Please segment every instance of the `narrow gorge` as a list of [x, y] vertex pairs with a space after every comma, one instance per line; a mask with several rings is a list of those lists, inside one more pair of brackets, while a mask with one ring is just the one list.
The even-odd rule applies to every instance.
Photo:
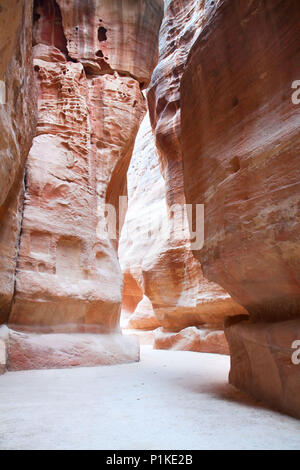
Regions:
[[[197, 395], [205, 410], [205, 393], [216, 395], [225, 420], [248, 400], [247, 421], [258, 405], [266, 408], [275, 427], [281, 413], [300, 419], [300, 156], [300, 3], [293, 0], [0, 0], [0, 265], [0, 402], [2, 381], [30, 380], [32, 372], [62, 369], [73, 385], [87, 367], [108, 371], [110, 378], [103, 381], [103, 390], [121, 379], [129, 396], [135, 363], [150, 370], [143, 372], [143, 385], [150, 373], [158, 373], [162, 384], [170, 378], [168, 394], [178, 372], [197, 390], [195, 371], [210, 382]], [[299, 422], [285, 416], [290, 442], [299, 449]], [[1, 412], [5, 413], [5, 397], [11, 393], [4, 386]], [[230, 360], [229, 384], [222, 382]], [[147, 392], [151, 395], [159, 384], [155, 379]], [[237, 404], [231, 411], [225, 410], [227, 400]], [[214, 393], [213, 370], [219, 378]], [[179, 403], [186, 400], [175, 387]], [[204, 448], [200, 441], [189, 448]], [[241, 434], [238, 422], [233, 435]], [[259, 428], [252, 428], [254, 442]], [[218, 409], [207, 414], [217, 417]], [[165, 362], [167, 370], [159, 369]], [[284, 434], [284, 424], [278, 442]]]

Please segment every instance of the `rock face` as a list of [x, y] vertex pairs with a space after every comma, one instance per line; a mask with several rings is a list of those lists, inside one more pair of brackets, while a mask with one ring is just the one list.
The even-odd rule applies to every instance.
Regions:
[[[228, 326], [226, 332], [230, 344], [232, 363], [230, 379], [234, 385], [248, 391], [272, 405], [299, 417], [299, 403], [298, 396], [300, 369], [291, 363], [291, 343], [300, 326], [299, 176], [299, 158], [300, 136], [299, 129], [300, 107], [292, 103], [292, 84], [300, 75], [300, 16], [299, 3], [295, 0], [253, 1], [249, 3], [225, 0], [220, 2], [214, 15], [200, 34], [191, 51], [181, 84], [181, 121], [185, 192], [188, 203], [204, 203], [206, 208], [205, 247], [194, 255], [201, 261], [205, 277], [223, 286], [250, 313], [251, 321]], [[295, 318], [291, 323], [284, 322]]]
[[127, 324], [127, 328], [135, 329], [150, 330], [154, 330], [160, 326], [159, 322], [155, 315], [150, 299], [144, 295], [142, 299], [137, 306], [134, 312], [130, 317]]
[[0, 105], [0, 198], [0, 324], [6, 322], [8, 318], [14, 290], [15, 275], [22, 206], [23, 185], [25, 160], [29, 151], [36, 123], [35, 93], [34, 88], [31, 49], [32, 21], [32, 1], [0, 1], [0, 42], [1, 46], [0, 69], [0, 79], [5, 84], [6, 92], [1, 93], [1, 99], [6, 102]]
[[300, 384], [300, 375], [299, 371], [300, 363], [300, 320], [292, 320], [272, 323], [252, 322], [241, 318], [237, 324], [231, 318], [227, 323], [225, 331], [227, 339], [230, 345], [231, 361], [230, 382], [237, 387], [250, 393], [258, 399], [265, 401], [272, 406], [294, 416], [300, 418], [300, 398], [299, 394]]
[[[28, 159], [26, 174], [26, 188], [14, 302], [9, 320], [12, 328], [53, 334], [38, 339], [45, 344], [38, 349], [44, 354], [54, 333], [74, 332], [118, 333], [123, 281], [116, 250], [120, 226], [117, 221], [112, 228], [107, 224], [115, 208], [118, 214], [119, 196], [126, 194], [126, 175], [136, 135], [145, 111], [145, 101], [141, 89], [149, 82], [157, 57], [157, 36], [163, 13], [163, 2], [159, 0], [154, 2], [142, 1], [137, 2], [119, 1], [77, 2], [46, 0], [35, 2], [33, 39], [34, 43], [34, 67], [38, 89], [38, 119], [37, 132]], [[35, 354], [26, 361], [20, 360], [23, 351], [33, 351], [36, 337], [31, 337], [24, 343], [20, 340], [15, 343], [17, 359], [13, 356], [14, 368], [45, 367]], [[137, 343], [132, 337], [124, 342], [133, 341], [135, 345], [131, 349], [132, 361], [137, 357]], [[94, 365], [90, 355], [82, 351], [84, 365]], [[120, 349], [120, 358], [124, 357], [125, 342]], [[55, 365], [56, 356], [51, 354], [50, 363]], [[57, 366], [69, 364], [65, 357]], [[109, 344], [109, 340], [98, 337], [100, 342]], [[72, 342], [66, 342], [66, 348], [72, 348]], [[105, 57], [100, 56], [100, 48]]]
[[169, 206], [175, 203], [185, 203], [183, 184], [183, 175], [180, 119], [181, 121], [180, 98], [180, 85], [183, 72], [190, 50], [200, 33], [203, 26], [215, 9], [218, 1], [185, 0], [184, 5], [181, 0], [166, 0], [165, 5], [165, 14], [160, 32], [159, 51], [159, 59], [158, 64], [154, 71], [148, 93], [148, 98], [151, 123], [155, 134], [157, 149], [160, 159], [163, 175], [166, 181], [167, 201]]
[[296, 77], [300, 76], [298, 30], [300, 23], [299, 2], [277, 0], [264, 4], [257, 0], [248, 5], [224, 0], [194, 46], [182, 82], [182, 139], [184, 159], [185, 192], [188, 202], [206, 204], [205, 247], [195, 255], [201, 260], [206, 277], [220, 284], [256, 318], [270, 320], [298, 316], [300, 311], [299, 192], [299, 129], [300, 107], [293, 104], [291, 86]]
[[[10, 324], [47, 326], [74, 323], [81, 325], [102, 325], [104, 331], [114, 330], [118, 326], [119, 308], [122, 297], [122, 277], [115, 250], [109, 238], [97, 233], [99, 220], [104, 219], [104, 207], [107, 189], [114, 174], [114, 170], [121, 160], [130, 158], [130, 140], [132, 146], [144, 109], [143, 98], [137, 82], [130, 78], [109, 75], [95, 78], [92, 84], [88, 82], [81, 64], [66, 61], [61, 53], [50, 46], [35, 46], [35, 62], [39, 84], [39, 113], [38, 132], [28, 158], [27, 179], [15, 301], [10, 319]], [[114, 125], [114, 120], [123, 120], [125, 115], [128, 119], [121, 130]], [[45, 60], [45, 53], [49, 54], [49, 61]], [[118, 174], [121, 184], [123, 174]]]
[[111, 365], [130, 362], [139, 362], [139, 347], [137, 338], [115, 334], [106, 335], [86, 334], [36, 334], [12, 331], [10, 333], [10, 345], [9, 370], [14, 371], [21, 370], [63, 368], [70, 367]]
[[179, 332], [169, 332], [161, 328], [154, 331], [154, 349], [167, 349], [202, 352], [216, 354], [229, 355], [229, 348], [223, 330], [208, 329], [192, 327], [183, 329]]
[[71, 8], [69, 0], [58, 0], [57, 2], [61, 9], [64, 31], [67, 42], [68, 53], [71, 58], [79, 61], [85, 66], [87, 73], [96, 74], [110, 73], [115, 70], [124, 75], [130, 75], [139, 82], [142, 88], [147, 87], [154, 67], [157, 61], [157, 40], [163, 14], [164, 0], [91, 0], [87, 2], [74, 1]]
[[[216, 329], [221, 328], [224, 315], [237, 314], [243, 311], [230, 297], [225, 291], [215, 284], [207, 281], [202, 275], [200, 264], [193, 256], [189, 247], [187, 223], [183, 227], [183, 236], [179, 239], [174, 239], [174, 225], [169, 213], [166, 194], [167, 186], [161, 172], [153, 135], [148, 116], [146, 116], [140, 128], [128, 173], [128, 210], [119, 245], [119, 256], [125, 279], [123, 302], [123, 310], [128, 321], [123, 326], [127, 328], [150, 330], [163, 325], [166, 330], [177, 331], [190, 326], [210, 324]], [[197, 350], [205, 350], [205, 341], [201, 340], [201, 348], [194, 339], [189, 344]], [[226, 341], [223, 334], [221, 350], [227, 352]], [[156, 343], [157, 347], [164, 342], [157, 339]], [[208, 352], [212, 351], [212, 347], [208, 345]], [[221, 351], [219, 345], [215, 352]], [[199, 335], [205, 335], [199, 330]], [[164, 345], [169, 344], [165, 340]]]
[[[183, 6], [181, 1], [174, 0], [165, 2], [165, 14], [160, 33], [160, 41], [159, 62], [153, 74], [148, 94], [149, 109], [159, 162], [159, 169], [153, 142], [143, 152], [148, 155], [152, 152], [157, 170], [162, 172], [163, 180], [160, 176], [161, 193], [154, 193], [153, 182], [149, 173], [148, 194], [143, 193], [144, 206], [150, 210], [150, 201], [164, 199], [158, 211], [158, 202], [151, 208], [151, 212], [157, 213], [156, 219], [163, 221], [170, 236], [162, 240], [157, 240], [150, 244], [151, 256], [148, 247], [147, 262], [143, 259], [143, 274], [144, 290], [151, 301], [156, 315], [162, 325], [168, 329], [179, 330], [183, 328], [207, 323], [221, 326], [224, 316], [246, 313], [241, 306], [234, 302], [226, 292], [216, 284], [208, 282], [203, 276], [200, 263], [193, 256], [190, 245], [188, 225], [186, 217], [182, 217], [175, 205], [183, 206], [185, 202], [183, 179], [180, 120], [180, 82], [189, 51], [201, 31], [202, 26], [215, 9], [216, 2], [203, 2], [200, 6], [198, 1], [190, 0]], [[152, 136], [149, 129], [148, 136], [141, 136], [141, 141], [151, 140]], [[135, 242], [132, 249], [135, 253], [139, 250]], [[147, 247], [140, 247], [145, 255]], [[136, 153], [144, 150], [137, 148]], [[135, 200], [139, 199], [136, 191]]]

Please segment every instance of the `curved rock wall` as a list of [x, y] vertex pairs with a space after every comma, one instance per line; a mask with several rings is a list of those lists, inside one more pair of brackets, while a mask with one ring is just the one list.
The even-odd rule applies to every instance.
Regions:
[[159, 256], [153, 257], [151, 269], [147, 269], [144, 276], [148, 294], [160, 322], [167, 328], [176, 330], [190, 326], [205, 324], [221, 325], [224, 316], [246, 313], [242, 307], [232, 300], [228, 294], [216, 284], [208, 282], [203, 276], [200, 263], [194, 258], [190, 246], [187, 220], [184, 219], [182, 229], [185, 235], [178, 241], [176, 234], [176, 225], [172, 222], [179, 216], [171, 210], [176, 204], [185, 205], [181, 140], [180, 83], [189, 52], [200, 33], [203, 26], [212, 15], [216, 7], [217, 2], [188, 0], [184, 5], [178, 0], [165, 2], [165, 14], [160, 33], [160, 41], [159, 62], [154, 71], [148, 93], [149, 110], [162, 174], [164, 178], [165, 195], [167, 206], [164, 218], [168, 220], [171, 232], [171, 238], [160, 251]]
[[206, 204], [205, 247], [194, 254], [201, 262], [207, 278], [220, 284], [250, 312], [250, 321], [244, 317], [227, 320], [225, 330], [231, 353], [231, 383], [276, 407], [295, 416], [300, 417], [300, 400], [297, 391], [300, 385], [299, 365], [293, 362], [293, 344], [298, 338], [300, 319], [299, 183], [300, 179], [299, 160], [300, 134], [299, 129], [300, 107], [292, 101], [293, 83], [300, 78], [300, 9], [297, 0], [282, 0], [242, 2], [225, 0], [220, 2], [215, 14], [200, 34], [191, 51], [181, 84], [182, 139], [185, 193], [188, 202]]
[[[162, 326], [169, 331], [179, 331], [185, 327], [209, 324], [213, 330], [221, 327], [224, 316], [237, 314], [243, 311], [221, 287], [203, 278], [200, 264], [193, 256], [189, 246], [187, 224], [182, 239], [174, 240], [174, 230], [173, 221], [169, 216], [167, 200], [167, 185], [162, 175], [153, 134], [148, 116], [146, 116], [139, 131], [127, 177], [128, 185], [129, 206], [120, 240], [119, 251], [120, 262], [125, 278], [123, 305], [123, 312], [128, 320], [126, 328], [143, 329], [152, 329]], [[201, 350], [189, 334], [185, 341], [179, 343], [184, 347], [191, 341], [188, 346]], [[164, 331], [156, 341], [156, 346], [165, 345], [173, 345], [174, 341], [161, 342]], [[223, 351], [228, 351], [223, 333], [219, 343], [223, 343]], [[204, 352], [206, 336], [203, 336], [201, 347]], [[220, 352], [222, 347], [218, 347], [215, 352]]]
[[193, 47], [182, 82], [182, 136], [186, 198], [189, 203], [204, 203], [206, 208], [205, 243], [204, 249], [194, 255], [201, 260], [206, 276], [224, 287], [255, 317], [272, 320], [298, 316], [300, 311], [299, 196], [299, 128], [300, 108], [292, 103], [292, 84], [300, 75], [299, 34], [300, 16], [299, 3], [294, 0], [261, 2], [257, 0], [248, 5], [239, 2], [223, 1]]
[[70, 57], [79, 61], [86, 67], [89, 73], [94, 74], [107, 73], [115, 70], [125, 75], [130, 75], [140, 83], [142, 88], [146, 87], [150, 80], [153, 69], [157, 61], [157, 40], [163, 13], [164, 0], [92, 0], [88, 2], [74, 1], [71, 9], [69, 0], [58, 0], [62, 15], [64, 30], [67, 41], [67, 47]]
[[[130, 65], [131, 61], [136, 61], [133, 44], [139, 43], [139, 51], [146, 59], [141, 68], [149, 81], [156, 58], [155, 32], [159, 27], [162, 15], [161, 3], [139, 2], [117, 2], [130, 24], [124, 26], [123, 37], [111, 35], [110, 46], [120, 58], [117, 70], [100, 70], [96, 67], [91, 71], [86, 61], [94, 61], [89, 52], [97, 46], [90, 30], [85, 27], [86, 22], [97, 32], [98, 16], [115, 32], [123, 19], [112, 12], [108, 2], [89, 2], [89, 7], [83, 2], [73, 2], [73, 9], [68, 2], [36, 1], [34, 32], [34, 66], [38, 87], [39, 114], [37, 132], [28, 160], [24, 212], [15, 297], [10, 322], [14, 326], [43, 328], [50, 331], [54, 328], [111, 332], [119, 329], [119, 318], [122, 295], [122, 277], [116, 252], [117, 234], [114, 240], [105, 228], [106, 202], [117, 204], [118, 196], [126, 192], [126, 175], [137, 131], [145, 111], [144, 98], [140, 90], [141, 84], [133, 75]], [[151, 31], [153, 54], [149, 54], [147, 29], [144, 17], [151, 17]], [[119, 69], [128, 65], [128, 70], [121, 74]], [[106, 42], [99, 37], [97, 47]], [[71, 31], [78, 33], [71, 38]]]
[[35, 90], [34, 86], [31, 51], [32, 19], [32, 1], [0, 1], [0, 42], [1, 46], [0, 69], [0, 79], [5, 85], [6, 90], [1, 93], [0, 116], [0, 210], [0, 323], [7, 322], [14, 291], [15, 274], [19, 239], [22, 208], [24, 169], [25, 161], [30, 148], [35, 128], [36, 121]]

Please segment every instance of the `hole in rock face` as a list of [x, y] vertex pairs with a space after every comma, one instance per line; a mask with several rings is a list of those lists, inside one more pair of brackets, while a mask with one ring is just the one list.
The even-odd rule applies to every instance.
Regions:
[[234, 107], [238, 106], [239, 103], [239, 99], [236, 97], [234, 97], [232, 101], [232, 106]]
[[231, 164], [232, 170], [235, 174], [236, 173], [240, 170], [241, 167], [240, 166], [239, 158], [238, 157], [234, 157], [231, 161]]
[[39, 13], [35, 12], [33, 16], [33, 21], [34, 23], [38, 21], [40, 19], [41, 15]]
[[104, 57], [104, 55], [102, 51], [100, 50], [99, 49], [96, 53], [96, 56], [102, 58]]
[[107, 29], [102, 26], [98, 28], [98, 38], [99, 42], [103, 42], [107, 41]]

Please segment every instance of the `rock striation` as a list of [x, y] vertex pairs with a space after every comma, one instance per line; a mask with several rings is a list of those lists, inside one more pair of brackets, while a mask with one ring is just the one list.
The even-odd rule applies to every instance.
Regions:
[[139, 347], [137, 338], [118, 334], [113, 334], [107, 335], [70, 333], [66, 334], [62, 333], [50, 334], [37, 334], [25, 332], [19, 332], [11, 330], [9, 336], [10, 351], [8, 367], [10, 371], [40, 369], [56, 369], [61, 368], [112, 365], [139, 361]]
[[[187, 219], [180, 211], [185, 203], [181, 140], [180, 83], [189, 52], [205, 23], [215, 10], [217, 2], [200, 2], [193, 0], [188, 0], [183, 8], [182, 2], [177, 0], [165, 1], [165, 14], [160, 32], [159, 62], [153, 73], [147, 96], [151, 123], [155, 139], [155, 144], [151, 144], [153, 149], [145, 149], [146, 154], [157, 152], [156, 161], [163, 178], [161, 179], [163, 203], [160, 210], [160, 220], [164, 221], [170, 236], [162, 242], [154, 242], [151, 246], [151, 251], [156, 251], [146, 267], [146, 260], [143, 260], [143, 279], [145, 291], [152, 303], [156, 315], [162, 326], [169, 330], [179, 330], [187, 327], [213, 323], [219, 330], [225, 315], [247, 314], [244, 309], [231, 299], [230, 295], [215, 283], [208, 282], [203, 276], [201, 266], [192, 254]], [[151, 200], [158, 198], [158, 194], [154, 195], [153, 182], [147, 185], [151, 193]], [[149, 130], [149, 137], [141, 136], [141, 141], [152, 138]], [[149, 199], [145, 205], [149, 208], [150, 192]], [[153, 207], [152, 212], [158, 209]], [[135, 192], [136, 201], [138, 197]]]
[[[48, 340], [53, 345], [51, 335], [69, 332], [108, 334], [120, 333], [119, 322], [123, 280], [117, 255], [118, 236], [122, 225], [118, 223], [119, 196], [126, 195], [126, 176], [137, 132], [145, 112], [145, 99], [141, 90], [149, 82], [157, 57], [157, 36], [163, 13], [163, 2], [159, 0], [152, 2], [142, 0], [138, 2], [119, 1], [75, 2], [47, 0], [37, 0], [35, 4], [33, 34], [34, 68], [38, 90], [38, 119], [36, 136], [28, 157], [24, 206], [14, 301], [9, 320], [11, 328], [28, 332], [24, 347], [26, 351], [34, 351], [28, 344], [35, 338], [31, 333], [45, 333], [41, 340], [46, 345], [39, 350], [46, 352]], [[120, 356], [118, 362], [129, 360], [119, 334]], [[43, 361], [36, 356], [29, 358], [30, 367], [40, 367]], [[16, 353], [19, 359], [13, 361], [16, 367], [26, 368], [26, 361], [19, 360], [22, 353]], [[131, 338], [135, 346], [131, 347], [132, 360], [136, 360], [138, 352], [136, 341]], [[112, 230], [108, 223], [115, 208], [117, 215]], [[99, 335], [98, 342], [108, 345], [109, 341]], [[85, 365], [94, 365], [87, 353]], [[20, 346], [19, 351], [23, 350], [23, 341], [13, 343]], [[55, 365], [55, 354], [50, 362]], [[105, 57], [100, 56], [100, 48]]]
[[[240, 314], [244, 310], [231, 299], [227, 293], [217, 285], [208, 281], [203, 277], [200, 264], [193, 256], [189, 246], [187, 222], [183, 227], [183, 236], [175, 240], [174, 233], [178, 226], [174, 228], [174, 222], [170, 215], [167, 199], [167, 184], [161, 173], [160, 161], [156, 150], [155, 141], [148, 116], [146, 116], [139, 131], [127, 177], [128, 197], [128, 207], [119, 247], [119, 256], [125, 280], [123, 302], [123, 313], [127, 320], [123, 326], [127, 328], [148, 330], [163, 326], [166, 331], [179, 332], [181, 329], [209, 324], [217, 330], [222, 329], [222, 322], [225, 315]], [[205, 340], [201, 340], [201, 349], [192, 338], [190, 346], [205, 351]], [[227, 352], [226, 341], [223, 334], [222, 338], [223, 344], [222, 350]], [[206, 352], [210, 352], [214, 349], [209, 345]], [[192, 337], [186, 335], [186, 343]], [[158, 339], [156, 345], [163, 344]], [[182, 230], [182, 220], [179, 226]], [[220, 352], [219, 346], [215, 352]]]
[[299, 151], [300, 139], [299, 129], [300, 107], [294, 104], [292, 98], [294, 81], [300, 78], [300, 41], [299, 37], [300, 15], [299, 4], [296, 0], [262, 2], [255, 0], [250, 3], [224, 0], [220, 2], [213, 16], [200, 33], [190, 53], [181, 83], [181, 139], [183, 152], [185, 196], [189, 203], [204, 203], [206, 209], [205, 244], [203, 250], [193, 253], [201, 262], [206, 278], [223, 286], [250, 314], [251, 320], [227, 327], [226, 334], [230, 344], [232, 363], [230, 379], [233, 384], [284, 410], [299, 416], [299, 402], [292, 396], [298, 386], [300, 370], [291, 363], [291, 324], [298, 331], [300, 322], [299, 181]]
[[265, 5], [258, 1], [252, 2], [250, 6], [224, 1], [193, 47], [182, 82], [182, 138], [184, 162], [185, 191], [188, 202], [195, 203], [204, 202], [206, 209], [205, 242], [204, 249], [195, 254], [202, 262], [205, 274], [210, 279], [220, 284], [256, 318], [273, 320], [299, 315], [300, 300], [299, 233], [299, 168], [298, 161], [300, 108], [292, 103], [292, 84], [298, 74], [299, 42], [295, 39], [300, 20], [300, 14], [297, 2], [276, 0]]
[[300, 321], [296, 319], [278, 322], [252, 322], [248, 319], [235, 317], [239, 322], [228, 319], [226, 323], [225, 333], [230, 346], [231, 362], [231, 368], [229, 378], [230, 382], [238, 388], [251, 393], [254, 397], [267, 403], [277, 409], [300, 419], [300, 398], [298, 393], [300, 386], [300, 375], [299, 371], [300, 363]]
[[10, 2], [0, 1], [0, 42], [1, 46], [0, 69], [1, 90], [0, 103], [0, 198], [0, 324], [7, 322], [11, 306], [14, 291], [15, 275], [21, 220], [22, 208], [24, 169], [25, 161], [29, 151], [34, 133], [36, 120], [36, 114], [34, 83], [32, 64], [32, 2], [23, 0]]
[[225, 355], [229, 355], [229, 348], [223, 329], [219, 330], [206, 328], [189, 327], [177, 332], [171, 332], [161, 328], [156, 329], [154, 333], [154, 349], [167, 349], [187, 351], [192, 351], [204, 353], [209, 353]]

